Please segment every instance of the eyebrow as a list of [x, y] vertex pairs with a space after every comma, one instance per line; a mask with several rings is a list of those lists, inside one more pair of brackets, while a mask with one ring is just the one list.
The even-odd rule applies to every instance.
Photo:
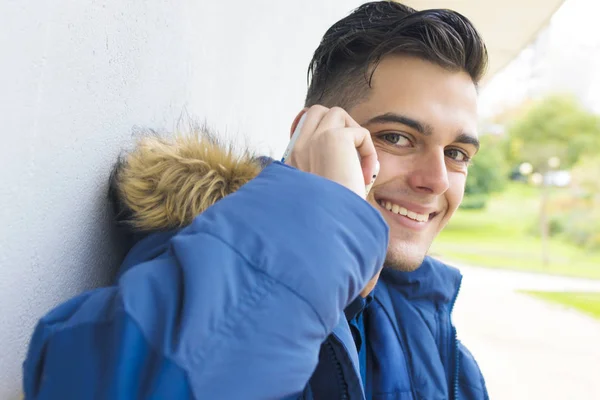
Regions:
[[480, 145], [480, 141], [474, 136], [470, 134], [464, 133], [460, 133], [455, 139], [454, 143], [460, 143], [469, 145], [473, 145], [476, 149], [476, 152], [479, 151]]
[[395, 123], [402, 124], [411, 128], [426, 136], [430, 136], [433, 132], [433, 128], [427, 124], [423, 124], [416, 120], [406, 116], [394, 113], [386, 113], [374, 117], [367, 121], [366, 124], [385, 123]]
[[[391, 113], [382, 114], [374, 117], [368, 120], [365, 125], [380, 123], [398, 123], [409, 127], [415, 130], [425, 136], [430, 136], [433, 132], [433, 127], [428, 124], [424, 124], [412, 118], [403, 115], [389, 112]], [[477, 152], [480, 147], [480, 142], [474, 135], [462, 132], [454, 139], [454, 143], [460, 143], [469, 145], [473, 145], [476, 149]]]

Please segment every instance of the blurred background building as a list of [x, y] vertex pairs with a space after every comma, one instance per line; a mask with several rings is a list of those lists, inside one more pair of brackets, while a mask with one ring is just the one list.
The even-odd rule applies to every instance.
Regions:
[[[597, 15], [600, 11], [600, 3], [594, 0], [568, 0], [552, 16], [549, 21], [525, 48], [501, 71], [493, 76], [482, 92], [481, 101], [483, 118], [501, 112], [506, 108], [516, 106], [529, 98], [538, 98], [550, 92], [567, 92], [573, 94], [588, 108], [596, 112], [600, 112], [600, 38]], [[520, 8], [516, 7], [515, 12]]]

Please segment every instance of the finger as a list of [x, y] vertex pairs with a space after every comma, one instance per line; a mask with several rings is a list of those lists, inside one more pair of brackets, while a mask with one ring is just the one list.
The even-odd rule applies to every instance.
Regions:
[[345, 110], [339, 107], [332, 107], [322, 119], [319, 124], [316, 130], [319, 132], [325, 132], [327, 131], [345, 127], [359, 128], [360, 126]]
[[323, 106], [318, 105], [314, 105], [307, 110], [305, 114], [305, 118], [303, 127], [301, 129], [299, 141], [305, 142], [309, 140], [317, 129], [322, 120], [328, 113], [329, 109]]
[[365, 181], [365, 185], [370, 185], [375, 180], [378, 173], [378, 162], [377, 153], [369, 131], [366, 129], [363, 128], [359, 129], [352, 129], [353, 134], [354, 144], [359, 155]]
[[315, 105], [305, 110], [295, 127], [289, 143], [282, 158], [286, 164], [293, 165], [298, 167], [295, 155], [302, 151], [314, 137], [315, 130], [321, 120], [330, 109], [319, 105]]

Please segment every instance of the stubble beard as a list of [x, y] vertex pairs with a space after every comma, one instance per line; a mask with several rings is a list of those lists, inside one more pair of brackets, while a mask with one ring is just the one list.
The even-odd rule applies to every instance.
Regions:
[[[413, 272], [419, 268], [427, 255], [428, 249], [423, 251], [418, 251], [418, 249], [403, 249], [405, 250], [389, 247], [386, 256], [384, 267], [404, 272]], [[413, 250], [411, 251], [405, 251], [407, 250]]]

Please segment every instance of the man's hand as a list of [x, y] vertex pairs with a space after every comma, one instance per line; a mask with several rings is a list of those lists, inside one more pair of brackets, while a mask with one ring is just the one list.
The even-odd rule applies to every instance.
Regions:
[[378, 164], [376, 151], [369, 132], [352, 119], [346, 111], [338, 107], [328, 108], [318, 105], [309, 108], [306, 112], [305, 120], [298, 138], [293, 149], [287, 159], [286, 163], [302, 171], [316, 174], [336, 182], [348, 188], [365, 199], [365, 187], [371, 184], [377, 174]]

